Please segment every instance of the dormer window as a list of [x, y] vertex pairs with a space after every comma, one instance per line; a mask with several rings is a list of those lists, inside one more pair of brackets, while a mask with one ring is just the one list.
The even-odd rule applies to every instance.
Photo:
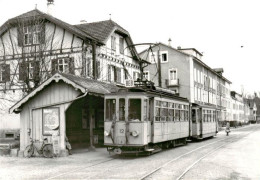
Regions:
[[115, 36], [111, 36], [111, 49], [115, 51], [116, 51], [116, 37]]
[[120, 54], [124, 54], [124, 40], [125, 39], [121, 38], [120, 37], [119, 42]]
[[39, 23], [41, 24], [34, 23], [36, 24], [30, 25], [19, 24], [17, 28], [18, 38], [18, 46], [25, 46], [36, 45], [43, 44], [45, 40], [45, 24], [43, 23]]
[[35, 25], [31, 26], [27, 26], [23, 27], [24, 39], [23, 37], [24, 43], [24, 45], [29, 45], [40, 44], [40, 42], [41, 30], [40, 25]]

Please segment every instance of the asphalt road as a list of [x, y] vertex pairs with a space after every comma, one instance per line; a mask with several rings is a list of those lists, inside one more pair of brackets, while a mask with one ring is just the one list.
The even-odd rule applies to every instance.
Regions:
[[42, 158], [30, 158], [30, 159], [14, 157], [0, 157], [0, 179], [188, 179], [186, 180], [195, 179], [260, 179], [260, 125], [252, 125], [232, 130], [230, 136], [226, 136], [223, 131], [213, 138], [201, 141], [193, 142], [189, 143], [188, 145], [166, 150], [150, 156], [136, 157], [122, 157], [109, 155], [104, 148], [100, 148], [95, 152], [87, 152], [82, 150], [68, 157], [48, 159]]

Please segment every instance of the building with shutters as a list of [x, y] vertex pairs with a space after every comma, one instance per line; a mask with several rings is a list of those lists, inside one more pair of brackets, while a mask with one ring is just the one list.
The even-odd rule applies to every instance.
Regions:
[[[133, 42], [128, 31], [123, 28], [112, 20], [74, 25], [69, 24], [56, 18], [50, 14], [43, 13], [37, 9], [35, 9], [10, 19], [0, 27], [0, 108], [2, 116], [0, 124], [1, 128], [12, 126], [19, 129], [19, 116], [12, 114], [8, 114], [8, 109], [16, 102], [28, 93], [32, 91], [47, 79], [57, 72], [74, 75], [88, 79], [95, 79], [102, 82], [107, 82], [119, 86], [124, 86], [128, 80], [133, 80], [139, 77], [141, 65], [146, 62], [140, 60], [137, 52], [134, 46], [129, 47]], [[48, 5], [52, 5], [53, 1], [48, 1]]]

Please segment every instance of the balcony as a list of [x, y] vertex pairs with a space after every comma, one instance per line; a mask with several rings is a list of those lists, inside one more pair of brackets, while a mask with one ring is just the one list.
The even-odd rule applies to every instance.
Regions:
[[180, 84], [179, 79], [179, 78], [176, 80], [172, 80], [166, 79], [165, 81], [165, 85], [168, 87], [179, 87]]

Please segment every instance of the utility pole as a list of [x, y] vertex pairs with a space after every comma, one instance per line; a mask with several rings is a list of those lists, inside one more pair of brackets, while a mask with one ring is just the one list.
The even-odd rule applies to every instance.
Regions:
[[161, 67], [160, 54], [160, 50], [156, 51], [158, 52], [158, 83], [159, 87], [162, 87], [161, 78]]

